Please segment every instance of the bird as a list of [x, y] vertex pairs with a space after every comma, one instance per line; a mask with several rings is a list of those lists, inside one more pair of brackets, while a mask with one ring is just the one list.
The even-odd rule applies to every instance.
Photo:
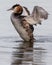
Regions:
[[32, 25], [28, 24], [24, 18], [25, 17], [27, 16], [22, 15], [23, 11], [23, 7], [21, 5], [17, 4], [16, 4], [14, 5], [9, 9], [8, 10], [8, 11], [12, 10], [12, 13], [10, 18], [12, 23], [14, 26], [16, 30], [19, 34], [21, 38], [25, 41], [29, 41], [33, 40], [33, 31], [34, 29]]
[[[21, 6], [20, 4], [16, 4], [14, 5], [9, 9], [8, 10], [8, 11], [12, 10], [12, 13], [10, 18], [12, 23], [14, 26], [16, 30], [19, 34], [21, 38], [25, 41], [30, 41], [30, 42], [35, 40], [33, 33], [34, 29], [33, 25], [41, 24], [41, 20], [43, 19], [47, 19], [48, 17], [48, 12], [46, 10], [39, 6], [34, 6], [33, 11], [31, 14], [27, 7]], [[24, 8], [25, 10], [27, 14], [28, 15], [23, 15], [22, 16], [23, 12]]]

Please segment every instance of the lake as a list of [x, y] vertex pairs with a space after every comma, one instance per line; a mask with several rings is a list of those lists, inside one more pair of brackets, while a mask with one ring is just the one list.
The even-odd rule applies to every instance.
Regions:
[[11, 37], [13, 36], [9, 37], [10, 36], [6, 37], [0, 37], [0, 64], [3, 65], [52, 65], [52, 36], [35, 36], [36, 40], [37, 41], [32, 43], [28, 42], [24, 42], [23, 40], [19, 40], [16, 36]]

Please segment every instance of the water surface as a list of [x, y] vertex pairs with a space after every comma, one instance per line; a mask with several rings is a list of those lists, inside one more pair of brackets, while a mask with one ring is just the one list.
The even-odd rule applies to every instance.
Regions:
[[25, 42], [22, 40], [18, 40], [18, 38], [16, 37], [0, 37], [0, 64], [3, 65], [52, 65], [52, 36], [36, 36], [36, 42], [31, 43], [29, 42]]

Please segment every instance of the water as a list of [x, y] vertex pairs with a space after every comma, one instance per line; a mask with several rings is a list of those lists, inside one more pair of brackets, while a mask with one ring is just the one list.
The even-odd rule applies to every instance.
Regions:
[[36, 42], [31, 43], [29, 42], [24, 42], [23, 40], [19, 40], [17, 37], [13, 36], [14, 37], [0, 37], [0, 65], [52, 65], [52, 36], [38, 36], [34, 37], [36, 38]]

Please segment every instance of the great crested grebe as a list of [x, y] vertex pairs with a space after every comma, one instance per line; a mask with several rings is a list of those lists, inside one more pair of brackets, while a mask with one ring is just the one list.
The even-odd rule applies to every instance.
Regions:
[[[24, 41], [33, 41], [34, 40], [33, 33], [34, 29], [33, 25], [41, 24], [41, 20], [43, 19], [47, 19], [48, 18], [48, 14], [46, 10], [45, 12], [45, 9], [41, 8], [43, 7], [35, 6], [31, 15], [29, 11], [26, 7], [23, 7], [21, 5], [17, 4], [13, 6], [11, 6], [13, 7], [7, 10], [12, 10], [13, 12], [11, 15], [11, 21], [14, 26], [16, 30], [19, 34], [22, 39], [24, 39]], [[24, 8], [28, 15], [27, 16], [23, 15], [22, 16], [23, 10], [23, 8]]]
[[13, 8], [8, 9], [8, 11], [11, 10], [14, 12], [11, 14], [11, 21], [15, 28], [18, 33], [19, 33], [20, 37], [26, 41], [30, 41], [33, 40], [33, 31], [34, 29], [32, 25], [28, 24], [24, 18], [25, 17], [27, 16], [21, 15], [23, 13], [23, 9], [22, 6], [21, 6], [18, 4], [15, 5], [11, 7]]

